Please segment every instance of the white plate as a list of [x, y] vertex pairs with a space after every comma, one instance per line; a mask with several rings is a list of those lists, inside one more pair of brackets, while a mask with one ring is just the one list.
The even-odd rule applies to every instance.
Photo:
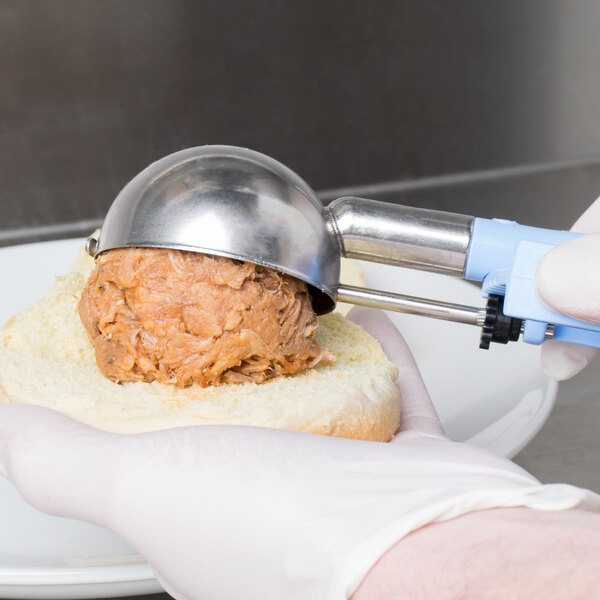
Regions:
[[[544, 423], [554, 403], [557, 386], [545, 377], [539, 367], [538, 348], [516, 343], [507, 347], [495, 345], [489, 352], [478, 350], [479, 328], [390, 313], [412, 348], [447, 432], [452, 439], [473, 442], [510, 457], [526, 445]], [[143, 594], [162, 591], [150, 569], [136, 553], [119, 538], [106, 530], [77, 521], [43, 515], [26, 504], [7, 481], [0, 478], [0, 598], [87, 598]], [[11, 247], [0, 250], [0, 279], [4, 291], [0, 296], [0, 323], [41, 296], [51, 287], [55, 276], [67, 272], [83, 240], [68, 240]], [[369, 263], [363, 263], [368, 286], [465, 304], [484, 305], [478, 289], [461, 280]]]

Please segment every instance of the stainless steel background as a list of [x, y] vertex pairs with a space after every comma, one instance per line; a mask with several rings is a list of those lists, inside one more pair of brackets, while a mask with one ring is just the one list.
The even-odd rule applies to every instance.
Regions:
[[294, 169], [328, 200], [342, 192], [372, 196], [399, 202], [487, 216], [498, 215], [540, 225], [566, 227], [600, 191], [600, 81], [598, 77], [600, 4], [594, 0], [506, 0], [498, 3], [475, 0], [384, 0], [369, 3], [352, 0], [253, 1], [133, 0], [0, 0], [0, 243], [85, 233], [100, 219], [121, 187], [150, 161], [188, 146], [212, 143], [243, 145], [266, 153]]

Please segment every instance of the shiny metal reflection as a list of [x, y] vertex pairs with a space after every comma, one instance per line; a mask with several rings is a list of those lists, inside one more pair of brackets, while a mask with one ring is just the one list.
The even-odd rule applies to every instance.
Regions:
[[273, 268], [303, 280], [312, 286], [315, 308], [320, 314], [333, 310], [339, 277], [340, 260], [337, 245], [329, 234], [323, 207], [311, 188], [295, 173], [280, 163], [258, 152], [231, 146], [204, 146], [184, 150], [168, 156], [150, 165], [123, 188], [108, 211], [96, 244], [88, 242], [94, 256], [109, 249], [138, 246], [147, 247], [162, 247], [214, 254], [251, 262]]

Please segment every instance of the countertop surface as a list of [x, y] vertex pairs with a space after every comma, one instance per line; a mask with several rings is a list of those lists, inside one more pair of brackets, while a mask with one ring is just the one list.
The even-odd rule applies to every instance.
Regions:
[[600, 494], [600, 357], [575, 377], [560, 384], [557, 399], [551, 415], [541, 430], [528, 446], [515, 457], [515, 461], [545, 483], [556, 482], [568, 483], [588, 488]]

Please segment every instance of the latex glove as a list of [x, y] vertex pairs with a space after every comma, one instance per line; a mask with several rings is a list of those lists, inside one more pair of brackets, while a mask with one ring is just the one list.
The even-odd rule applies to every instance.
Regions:
[[334, 600], [347, 598], [382, 554], [410, 532], [429, 524], [490, 507], [526, 506], [544, 510], [561, 510], [577, 506], [600, 511], [600, 498], [593, 493], [567, 485], [542, 485], [518, 466], [483, 449], [446, 440], [410, 352], [392, 324], [380, 311], [358, 311], [352, 315], [380, 338], [386, 351], [400, 368], [399, 385], [406, 401], [401, 431], [391, 443], [365, 442], [269, 429], [234, 426], [198, 426], [128, 436], [103, 433], [44, 408], [22, 405], [0, 405], [0, 464], [26, 500], [45, 513], [81, 519], [112, 529], [144, 556], [167, 591], [177, 598], [212, 600], [248, 599], [273, 600]]
[[[572, 227], [572, 231], [589, 234], [564, 243], [552, 249], [541, 261], [536, 274], [536, 291], [541, 300], [551, 308], [578, 319], [594, 323], [600, 323], [600, 197], [577, 221]], [[548, 341], [543, 344], [541, 350], [542, 366], [549, 376], [558, 380], [565, 380], [575, 375], [591, 362], [597, 352], [596, 348], [556, 341]]]

